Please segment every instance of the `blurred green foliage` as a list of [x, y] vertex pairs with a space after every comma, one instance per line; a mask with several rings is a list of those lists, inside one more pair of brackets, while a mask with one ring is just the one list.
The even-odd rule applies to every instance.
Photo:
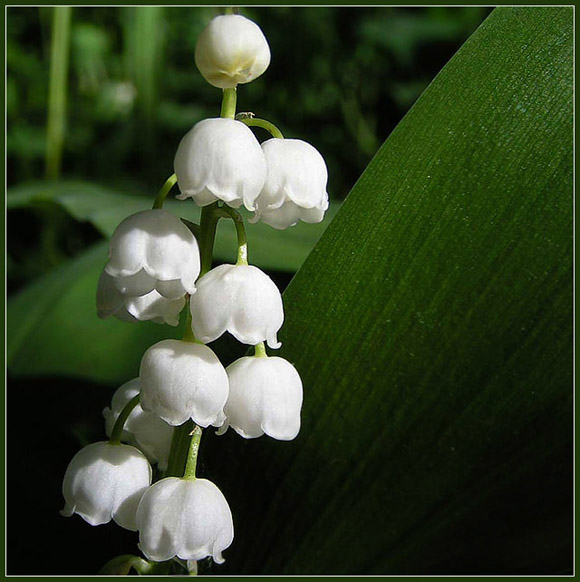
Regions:
[[[342, 199], [385, 137], [446, 61], [489, 12], [487, 8], [242, 8], [243, 13], [260, 23], [272, 48], [272, 65], [260, 80], [240, 88], [239, 109], [253, 111], [279, 124], [287, 134], [311, 140], [323, 152], [329, 164], [332, 196]], [[131, 8], [74, 7], [72, 16], [71, 63], [68, 88], [69, 102], [63, 174], [95, 180], [130, 184], [138, 190], [154, 190], [171, 168], [176, 145], [185, 132], [199, 119], [219, 114], [220, 92], [206, 83], [196, 69], [193, 58], [197, 36], [208, 21], [219, 12], [218, 8], [157, 7]], [[12, 7], [8, 9], [7, 46], [7, 77], [9, 185], [42, 176], [49, 72], [50, 8]]]
[[[489, 12], [490, 8], [347, 8], [243, 7], [240, 11], [260, 24], [273, 51], [271, 66], [260, 79], [239, 89], [238, 110], [253, 112], [276, 123], [287, 136], [308, 140], [323, 153], [329, 168], [329, 192], [332, 199], [342, 201], [380, 145], [431, 80]], [[221, 92], [204, 81], [194, 64], [196, 38], [209, 20], [221, 11], [216, 7], [151, 7], [74, 7], [72, 11], [65, 136], [61, 177], [111, 187], [129, 195], [153, 197], [171, 171], [178, 142], [196, 121], [219, 114]], [[44, 178], [47, 135], [52, 8], [11, 7], [7, 8], [7, 159], [9, 188]], [[100, 233], [49, 202], [10, 211], [8, 225], [8, 289], [11, 293], [101, 238]], [[267, 138], [266, 132], [257, 129], [258, 139]]]

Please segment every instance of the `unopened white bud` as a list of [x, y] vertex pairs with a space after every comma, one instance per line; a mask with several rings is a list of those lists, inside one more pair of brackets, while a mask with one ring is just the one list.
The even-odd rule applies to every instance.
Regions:
[[263, 74], [270, 62], [270, 50], [266, 39], [260, 28], [252, 21], [240, 15], [222, 15], [214, 18], [201, 33], [196, 46], [195, 61], [200, 72], [210, 84], [223, 89], [228, 88], [234, 88], [238, 84], [248, 83]]

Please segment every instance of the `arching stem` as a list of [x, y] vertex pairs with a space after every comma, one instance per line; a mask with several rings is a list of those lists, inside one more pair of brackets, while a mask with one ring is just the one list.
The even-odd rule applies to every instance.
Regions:
[[272, 123], [266, 120], [258, 118], [250, 117], [243, 117], [239, 116], [237, 119], [248, 126], [253, 126], [262, 128], [266, 130], [275, 138], [284, 139], [282, 132]]
[[119, 415], [114, 425], [109, 441], [112, 444], [117, 445], [121, 444], [121, 438], [124, 425], [127, 419], [135, 407], [139, 404], [140, 400], [140, 394], [137, 394], [127, 403]]
[[153, 209], [161, 209], [168, 194], [177, 181], [177, 176], [174, 174], [168, 178], [160, 190], [155, 200], [153, 205]]
[[248, 248], [246, 232], [242, 215], [234, 209], [225, 205], [219, 209], [221, 210], [222, 216], [227, 217], [232, 219], [235, 225], [238, 243], [238, 250], [237, 265], [248, 265]]

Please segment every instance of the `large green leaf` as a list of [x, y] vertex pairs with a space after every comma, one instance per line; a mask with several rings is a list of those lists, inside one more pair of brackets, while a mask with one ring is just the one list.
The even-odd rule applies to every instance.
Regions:
[[206, 472], [223, 488], [235, 515], [236, 541], [226, 554], [225, 572], [285, 574], [560, 573], [572, 570], [572, 8], [497, 8], [439, 75], [380, 150], [285, 293], [287, 321], [283, 329], [281, 354], [296, 364], [306, 387], [302, 430], [297, 440], [287, 444], [263, 438], [249, 443], [232, 434], [205, 441]]
[[[104, 242], [94, 246], [48, 275], [28, 286], [9, 302], [7, 313], [7, 362], [10, 373], [15, 376], [68, 376], [113, 385], [122, 383], [138, 375], [139, 366], [144, 350], [161, 339], [182, 337], [185, 324], [184, 310], [179, 329], [148, 322], [126, 323], [113, 318], [102, 320], [97, 318], [95, 301], [98, 278], [106, 262], [108, 244]], [[219, 352], [226, 363], [241, 355], [246, 349], [227, 335], [219, 340]]]
[[138, 365], [144, 351], [153, 343], [169, 337], [176, 337], [176, 329], [147, 322], [136, 324], [128, 324], [115, 319], [99, 320], [96, 315], [95, 299], [97, 280], [106, 261], [107, 244], [102, 242], [74, 260], [30, 286], [9, 302], [7, 334], [7, 360], [10, 372], [16, 375], [68, 375], [108, 383], [120, 383], [138, 375]]

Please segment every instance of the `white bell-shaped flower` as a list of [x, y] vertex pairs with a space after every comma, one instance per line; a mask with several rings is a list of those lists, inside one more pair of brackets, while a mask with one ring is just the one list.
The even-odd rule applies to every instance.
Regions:
[[196, 46], [195, 57], [196, 64], [203, 77], [212, 85], [223, 89], [236, 87], [237, 84], [247, 83], [262, 75], [269, 65], [271, 56], [267, 41], [261, 29], [252, 21], [240, 15], [222, 15], [214, 18], [207, 26], [200, 35]]
[[[124, 424], [121, 440], [130, 444], [141, 450], [152, 463], [156, 463], [160, 470], [165, 470], [167, 466], [173, 433], [173, 428], [157, 416], [142, 409], [141, 405], [137, 404], [130, 414]], [[111, 405], [103, 410], [103, 415], [105, 419], [106, 434], [110, 437], [116, 421], [126, 404], [133, 398], [140, 393], [140, 382], [138, 377], [120, 386], [113, 395]]]
[[237, 360], [227, 368], [230, 385], [230, 393], [225, 408], [226, 420], [219, 432], [223, 434], [230, 425], [240, 435], [245, 438], [255, 438], [266, 434], [278, 440], [293, 440], [300, 430], [301, 420], [300, 415], [303, 398], [303, 388], [301, 378], [292, 364], [280, 357], [244, 357]]
[[144, 296], [131, 296], [123, 295], [118, 289], [114, 278], [104, 270], [99, 279], [97, 290], [97, 315], [102, 319], [112, 316], [127, 322], [147, 321], [174, 326], [179, 325], [179, 315], [185, 305], [185, 295], [174, 299], [167, 299], [154, 290]]
[[183, 479], [175, 477], [169, 477], [159, 481], [147, 490], [140, 503], [137, 514], [137, 524], [140, 540], [139, 547], [148, 559], [156, 561], [166, 561], [176, 556], [184, 560], [200, 560], [211, 555], [216, 563], [223, 563], [222, 551], [231, 545], [234, 533], [232, 515], [226, 499], [216, 485], [206, 479]]
[[84, 447], [74, 456], [65, 473], [62, 489], [66, 504], [61, 513], [68, 517], [76, 513], [91, 525], [99, 525], [107, 523], [112, 519], [120, 526], [133, 531], [137, 529], [135, 520], [138, 504], [145, 490], [150, 486], [152, 477], [151, 466], [142, 452], [132, 446], [112, 444], [108, 442], [97, 442]]
[[249, 222], [262, 221], [277, 229], [282, 230], [294, 225], [300, 220], [309, 223], [321, 222], [329, 205], [327, 189], [328, 171], [322, 155], [311, 145], [301, 140], [273, 138], [263, 143], [262, 147], [267, 163], [267, 177], [263, 188], [255, 203], [255, 214]]
[[153, 209], [139, 212], [122, 221], [112, 235], [109, 250], [109, 260], [105, 268], [106, 273], [113, 277], [116, 287], [123, 295], [133, 297], [148, 295], [154, 290], [167, 299], [174, 300], [195, 292], [195, 283], [200, 271], [200, 256], [198, 244], [193, 234], [178, 217], [163, 209]]
[[250, 210], [254, 210], [254, 202], [262, 189], [266, 178], [266, 161], [260, 145], [251, 130], [241, 122], [226, 118], [211, 118], [199, 122], [184, 136], [178, 147], [174, 162], [174, 168], [181, 194], [175, 197], [179, 199], [193, 198], [198, 206], [206, 206], [218, 200], [222, 200], [231, 207], [237, 208], [243, 205]]
[[211, 349], [202, 344], [173, 340], [164, 340], [149, 348], [142, 358], [140, 370], [141, 397], [140, 402], [143, 410], [153, 413], [169, 424], [175, 426], [182, 424], [191, 418], [195, 423], [203, 427], [211, 425], [222, 426], [225, 416], [223, 410], [229, 391], [227, 373], [217, 357]]
[[227, 264], [216, 267], [199, 279], [197, 293], [191, 297], [190, 306], [192, 321], [192, 329], [196, 338], [205, 343], [211, 342], [228, 330], [239, 342], [251, 345], [266, 341], [271, 348], [279, 348], [281, 344], [277, 339], [277, 333], [283, 324], [284, 316], [282, 299], [280, 292], [271, 278], [258, 268], [250, 265], [235, 265]]

